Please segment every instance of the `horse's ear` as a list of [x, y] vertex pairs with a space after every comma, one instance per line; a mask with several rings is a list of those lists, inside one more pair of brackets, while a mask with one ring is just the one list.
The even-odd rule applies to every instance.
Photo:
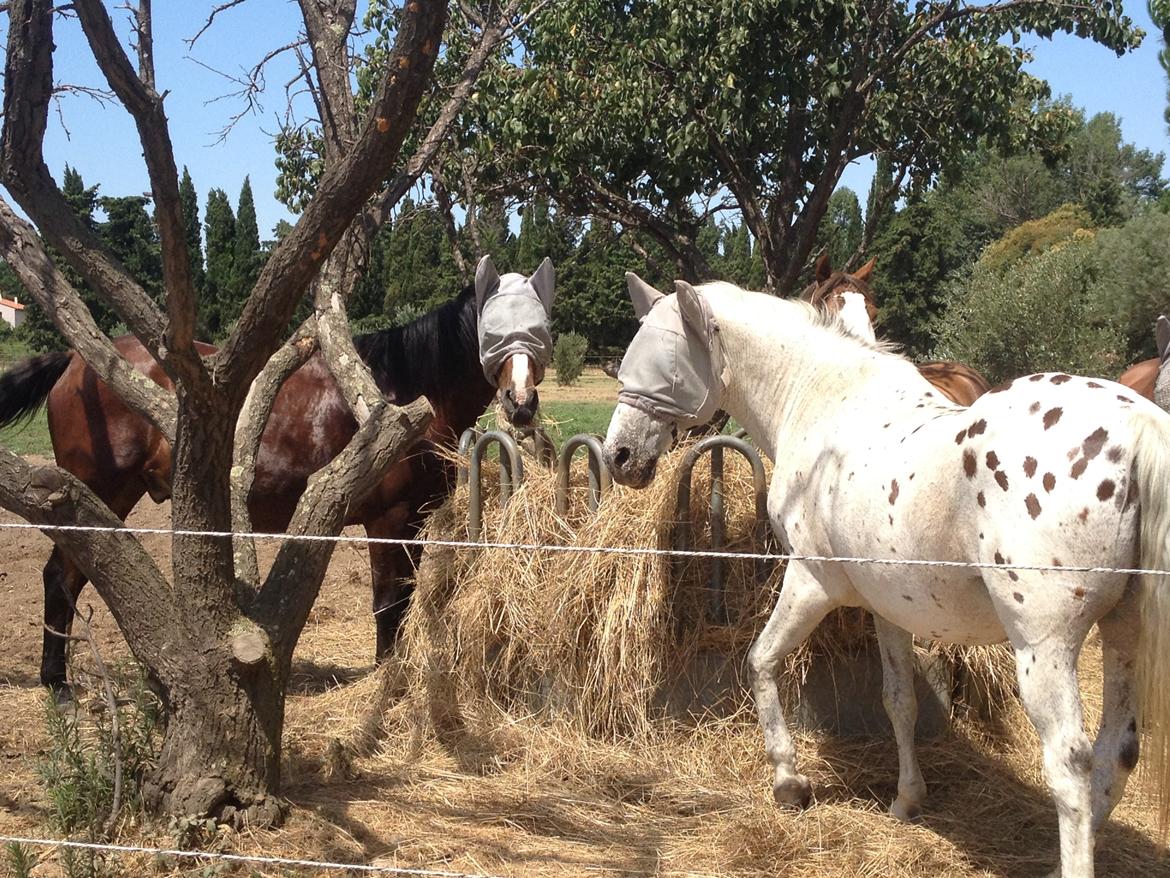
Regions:
[[1170, 320], [1164, 315], [1160, 315], [1157, 319], [1155, 327], [1156, 346], [1158, 356], [1161, 361], [1165, 362], [1170, 354]]
[[872, 275], [877, 257], [873, 257], [854, 273], [853, 277], [857, 280], [868, 283]]
[[547, 314], [551, 316], [555, 292], [555, 276], [554, 267], [551, 259], [547, 256], [529, 279], [530, 285], [535, 289], [545, 309]]
[[640, 320], [644, 319], [653, 307], [665, 294], [657, 290], [632, 272], [626, 272], [625, 276], [630, 297], [633, 304], [636, 317]]
[[485, 254], [478, 263], [475, 276], [475, 288], [477, 311], [481, 313], [486, 300], [499, 289], [499, 275], [490, 256]]
[[683, 280], [675, 280], [675, 293], [684, 324], [700, 338], [706, 340], [708, 336], [707, 320], [700, 299], [700, 295], [691, 284]]
[[829, 256], [825, 251], [817, 260], [815, 264], [815, 279], [817, 283], [822, 283], [830, 277], [832, 272]]

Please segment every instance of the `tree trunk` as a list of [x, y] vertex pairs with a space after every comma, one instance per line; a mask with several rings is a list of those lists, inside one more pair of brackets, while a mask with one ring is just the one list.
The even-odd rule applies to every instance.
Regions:
[[250, 665], [233, 656], [231, 645], [221, 642], [187, 658], [186, 666], [201, 671], [181, 673], [163, 682], [168, 698], [168, 721], [160, 756], [142, 790], [147, 806], [164, 814], [208, 816], [236, 826], [264, 826], [280, 822], [288, 807], [275, 795], [280, 779], [280, 747], [284, 710], [284, 685], [288, 668], [276, 668], [271, 653]]

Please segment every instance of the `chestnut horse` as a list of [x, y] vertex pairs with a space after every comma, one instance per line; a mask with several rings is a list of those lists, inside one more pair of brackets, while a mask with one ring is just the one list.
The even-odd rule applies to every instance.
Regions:
[[[459, 434], [475, 423], [497, 392], [506, 417], [519, 427], [530, 424], [539, 405], [535, 388], [551, 358], [549, 323], [554, 293], [552, 262], [547, 259], [529, 279], [513, 272], [500, 277], [486, 255], [478, 266], [475, 281], [452, 300], [407, 325], [355, 337], [355, 346], [387, 399], [400, 405], [425, 395], [434, 407], [435, 417], [417, 448], [392, 465], [381, 482], [348, 514], [347, 524], [362, 524], [373, 538], [414, 538], [428, 510], [447, 493], [452, 466], [435, 446], [453, 446]], [[75, 352], [57, 352], [30, 358], [0, 376], [0, 426], [13, 423], [46, 403], [49, 429], [57, 463], [87, 484], [123, 520], [146, 492], [157, 503], [170, 498], [170, 447], [157, 429], [127, 407]], [[358, 427], [321, 355], [316, 354], [285, 381], [276, 398], [259, 453], [249, 507], [255, 530], [276, 533], [285, 529], [311, 474], [337, 456]], [[54, 549], [44, 569], [44, 634], [40, 681], [64, 701], [71, 696], [66, 680], [66, 640], [55, 632], [69, 633], [76, 598], [88, 580], [59, 547]], [[369, 545], [377, 632], [375, 657], [382, 658], [393, 648], [412, 588], [415, 551], [396, 545]], [[114, 343], [125, 359], [164, 388], [174, 385], [136, 339], [127, 335]], [[200, 353], [212, 353], [216, 348], [201, 344]]]
[[1157, 356], [1140, 362], [1130, 367], [1117, 379], [1119, 383], [1129, 387], [1157, 404], [1165, 410], [1170, 410], [1170, 371], [1167, 367], [1167, 362], [1170, 358], [1170, 319], [1160, 315], [1155, 326]]
[[[827, 253], [817, 259], [815, 267], [815, 280], [802, 292], [801, 297], [819, 310], [838, 314], [840, 319], [854, 334], [871, 341], [876, 340], [874, 325], [878, 311], [876, 296], [870, 282], [875, 262], [873, 258], [854, 273], [832, 270]], [[983, 376], [971, 367], [952, 361], [929, 361], [916, 365], [921, 374], [951, 401], [967, 407], [990, 389], [990, 385]]]

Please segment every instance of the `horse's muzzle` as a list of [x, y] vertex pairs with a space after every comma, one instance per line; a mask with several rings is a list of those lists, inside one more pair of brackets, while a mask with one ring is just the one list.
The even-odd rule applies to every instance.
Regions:
[[505, 416], [513, 426], [521, 428], [531, 426], [535, 420], [539, 409], [539, 398], [535, 389], [531, 391], [523, 403], [517, 403], [514, 391], [509, 388], [503, 392], [501, 403]]

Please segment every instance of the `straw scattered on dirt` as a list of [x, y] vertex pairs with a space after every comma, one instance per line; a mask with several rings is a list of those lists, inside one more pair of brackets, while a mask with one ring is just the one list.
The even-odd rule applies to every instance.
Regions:
[[[297, 653], [286, 725], [284, 779], [293, 814], [281, 830], [205, 837], [202, 845], [238, 852], [512, 876], [607, 874], [846, 876], [1008, 876], [1045, 874], [1057, 861], [1056, 814], [1040, 775], [1039, 745], [1011, 692], [1010, 669], [997, 654], [964, 654], [998, 707], [990, 723], [975, 709], [959, 709], [951, 731], [919, 746], [929, 792], [922, 824], [901, 825], [884, 812], [896, 789], [897, 758], [893, 740], [799, 734], [799, 763], [814, 783], [816, 805], [805, 813], [782, 812], [772, 803], [767, 760], [741, 678], [743, 656], [770, 605], [778, 574], [759, 584], [754, 561], [727, 564], [727, 624], [709, 624], [708, 561], [689, 561], [675, 578], [662, 557], [439, 549], [426, 555], [399, 659], [374, 671], [367, 566], [362, 547], [340, 547]], [[530, 464], [527, 485], [503, 511], [488, 496], [484, 537], [491, 541], [670, 547], [674, 458], [647, 492], [616, 491], [593, 518], [584, 507], [585, 468], [575, 469], [573, 502], [566, 517], [554, 514], [550, 480]], [[47, 807], [30, 762], [45, 742], [32, 656], [39, 651], [39, 625], [0, 607], [11, 641], [0, 654], [0, 708], [0, 833], [44, 833]], [[1151, 803], [1133, 784], [1111, 822], [1097, 837], [1098, 875], [1170, 875], [1170, 863], [1156, 837]], [[806, 668], [829, 652], [865, 649], [865, 622], [848, 616], [822, 627], [814, 644], [788, 666], [788, 694]], [[21, 563], [3, 582], [10, 605], [39, 610], [39, 567], [48, 553], [48, 540], [26, 536]], [[700, 655], [730, 655], [729, 689], [721, 695], [678, 683]], [[120, 856], [113, 874], [204, 874], [202, 865]], [[729, 502], [728, 547], [757, 552], [749, 501]], [[1095, 728], [1100, 707], [1099, 647], [1092, 639], [1082, 660], [1089, 728]], [[434, 534], [462, 537], [466, 493], [436, 513]], [[121, 830], [121, 841], [171, 844], [168, 827], [129, 822]], [[101, 609], [93, 619], [104, 649], [117, 657], [119, 638]], [[745, 498], [746, 472], [728, 454], [728, 497]], [[308, 870], [226, 866], [211, 874], [302, 875]], [[695, 478], [696, 510], [709, 487], [702, 464]], [[707, 545], [706, 522], [696, 516], [696, 545]], [[157, 522], [157, 509], [136, 512], [141, 523]], [[35, 875], [59, 875], [50, 857]]]

